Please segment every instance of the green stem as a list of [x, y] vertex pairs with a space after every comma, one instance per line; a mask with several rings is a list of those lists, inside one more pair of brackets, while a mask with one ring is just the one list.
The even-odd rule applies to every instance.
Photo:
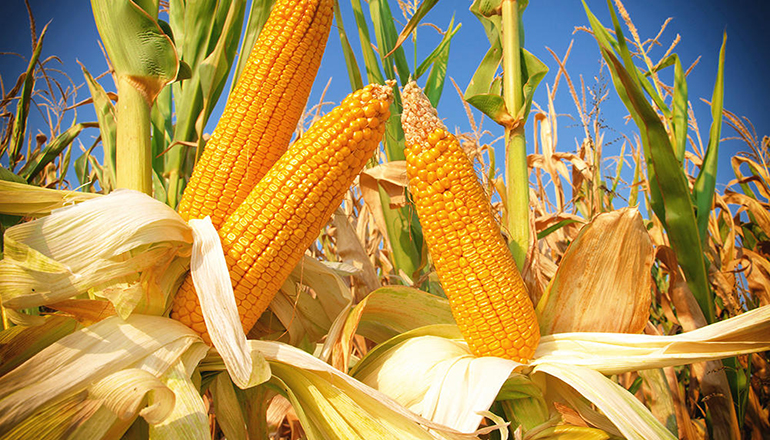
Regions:
[[144, 95], [125, 78], [119, 76], [118, 83], [118, 102], [116, 168], [117, 187], [137, 190], [152, 196], [151, 137], [150, 111], [151, 107]]
[[[509, 247], [519, 269], [523, 269], [529, 242], [529, 195], [526, 140], [524, 130], [524, 121], [520, 121], [513, 127], [506, 127], [506, 170], [507, 192], [506, 197], [508, 214], [506, 225], [511, 239]], [[516, 118], [524, 102], [521, 65], [520, 23], [517, 0], [502, 0], [502, 18], [504, 99], [509, 112]]]

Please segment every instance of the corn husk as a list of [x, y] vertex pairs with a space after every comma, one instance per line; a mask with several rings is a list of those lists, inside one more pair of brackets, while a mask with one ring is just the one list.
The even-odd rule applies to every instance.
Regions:
[[191, 229], [171, 208], [143, 194], [134, 191], [120, 190], [105, 196], [55, 210], [49, 216], [12, 227], [6, 231], [4, 257], [0, 264], [0, 294], [5, 307], [21, 309], [51, 304], [87, 293], [110, 300], [121, 317], [127, 318], [140, 303], [145, 304], [139, 311], [146, 314], [161, 314], [165, 311], [166, 299], [175, 283], [166, 277], [180, 276], [186, 263], [174, 265], [176, 270], [168, 271], [175, 259], [187, 259], [192, 238]]
[[531, 364], [536, 366], [545, 363], [557, 363], [589, 368], [607, 375], [647, 369], [667, 367], [723, 358], [749, 353], [766, 351], [770, 349], [770, 306], [765, 306], [717, 323], [689, 332], [671, 336], [640, 335], [605, 333], [566, 333], [544, 336], [541, 340]]
[[448, 330], [457, 330], [452, 326], [432, 326], [401, 335], [375, 349], [350, 373], [364, 383], [385, 393], [417, 414], [462, 432], [475, 432], [483, 418], [481, 412], [488, 410], [508, 377], [519, 364], [510, 360], [494, 357], [476, 357], [471, 354], [462, 338], [456, 339], [433, 335], [431, 329], [438, 329], [440, 334]]
[[582, 229], [567, 250], [554, 277], [548, 286], [536, 309], [542, 335], [547, 335], [555, 333], [588, 331], [615, 333], [640, 333], [647, 322], [651, 297], [650, 293], [651, 281], [650, 272], [654, 257], [652, 243], [636, 208], [626, 208], [599, 215]]
[[83, 192], [56, 190], [8, 181], [0, 180], [0, 213], [10, 215], [37, 217], [48, 215], [54, 210], [92, 199], [101, 198], [101, 194]]
[[[74, 417], [87, 410], [89, 416], [101, 407], [106, 407], [114, 418], [130, 419], [138, 413], [146, 417], [151, 422], [157, 422], [169, 414], [169, 407], [175, 406], [169, 400], [171, 396], [157, 380], [181, 359], [189, 359], [188, 363], [193, 364], [200, 360], [207, 349], [198, 336], [184, 325], [166, 318], [134, 314], [127, 320], [111, 317], [60, 339], [0, 379], [0, 436], [34, 416], [66, 401], [70, 411], [62, 411], [52, 415], [55, 422], [68, 429], [76, 429], [86, 418]], [[108, 426], [113, 423], [108, 416], [101, 421]]]
[[[505, 381], [521, 373], [527, 374], [539, 383], [546, 383], [551, 395], [560, 396], [576, 408], [584, 419], [606, 433], [639, 439], [666, 439], [675, 437], [638, 399], [605, 375], [680, 365], [770, 350], [770, 307], [763, 307], [691, 332], [672, 336], [661, 336], [615, 333], [563, 333], [543, 336], [534, 358], [529, 365], [510, 364], [505, 367], [486, 362], [486, 358], [473, 358], [455, 326], [432, 326], [420, 328], [395, 337], [377, 346], [350, 371], [353, 376], [385, 393], [421, 415], [459, 430], [473, 430], [480, 420], [478, 413], [487, 410], [496, 397], [504, 400], [528, 396], [516, 394], [516, 387], [501, 388]], [[493, 397], [488, 399], [472, 395], [470, 389], [481, 394], [493, 390]], [[601, 432], [593, 430], [584, 434], [601, 437]]]
[[219, 236], [209, 218], [207, 218], [190, 220], [194, 236], [191, 260], [191, 273], [207, 328], [213, 344], [223, 360], [235, 384], [243, 389], [250, 388], [266, 381], [270, 378], [270, 368], [258, 351], [250, 349], [240, 321], [229, 272]]

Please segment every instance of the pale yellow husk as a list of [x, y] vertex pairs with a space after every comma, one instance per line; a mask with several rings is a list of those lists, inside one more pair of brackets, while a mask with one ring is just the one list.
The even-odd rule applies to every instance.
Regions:
[[[0, 293], [4, 307], [20, 309], [50, 304], [87, 293], [108, 298], [122, 317], [126, 319], [139, 303], [144, 303], [141, 313], [158, 315], [164, 312], [167, 298], [175, 284], [175, 279], [182, 275], [193, 237], [190, 228], [171, 208], [141, 193], [127, 190], [120, 190], [105, 196], [55, 210], [49, 216], [15, 226], [6, 231], [4, 257], [0, 264]], [[186, 260], [179, 265], [178, 259]]]
[[[79, 396], [76, 406], [88, 405], [95, 402], [108, 408], [114, 417], [131, 418], [138, 412], [154, 423], [168, 415], [173, 403], [168, 392], [158, 381], [174, 364], [185, 358], [190, 359], [190, 363], [197, 363], [207, 350], [199, 336], [183, 325], [166, 318], [136, 314], [124, 321], [118, 317], [111, 317], [60, 339], [0, 379], [0, 436], [33, 414], [62, 400]], [[139, 407], [146, 395], [150, 404], [149, 409]], [[75, 421], [59, 420], [66, 424]]]

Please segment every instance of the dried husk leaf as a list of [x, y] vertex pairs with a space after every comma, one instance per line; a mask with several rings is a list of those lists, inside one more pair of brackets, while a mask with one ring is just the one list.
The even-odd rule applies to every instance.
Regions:
[[770, 347], [770, 306], [765, 306], [725, 320], [685, 333], [669, 336], [661, 336], [638, 334], [588, 333], [562, 333], [543, 336], [531, 364], [556, 363], [578, 367], [588, 367], [607, 375], [653, 368], [660, 368], [718, 359], [749, 353], [767, 351]]
[[575, 331], [618, 333], [639, 333], [643, 330], [649, 315], [651, 280], [650, 270], [653, 263], [653, 247], [638, 211], [634, 208], [626, 208], [601, 215], [583, 228], [567, 250], [557, 272], [539, 303], [537, 309], [542, 335]]
[[26, 326], [16, 325], [0, 332], [0, 358], [2, 362], [0, 366], [0, 376], [2, 376], [33, 356], [40, 351], [54, 342], [76, 330], [78, 324], [75, 320], [60, 316], [46, 316], [41, 326]]
[[92, 199], [101, 197], [101, 194], [48, 189], [30, 185], [0, 180], [0, 214], [36, 217], [46, 215], [55, 209]]
[[129, 368], [140, 368], [158, 378], [189, 351], [200, 357], [205, 346], [197, 335], [184, 325], [166, 318], [134, 314], [127, 320], [111, 317], [60, 339], [0, 379], [0, 436], [43, 407], [84, 391], [91, 385], [118, 371]]
[[378, 185], [383, 188], [390, 198], [390, 207], [394, 209], [405, 206], [406, 202], [405, 195], [405, 189], [408, 183], [406, 171], [406, 161], [394, 161], [378, 165], [364, 170], [359, 177], [361, 189], [367, 203], [372, 208], [370, 200], [366, 195], [367, 191], [375, 194], [379, 194]]
[[424, 335], [402, 340], [355, 372], [354, 376], [366, 384], [388, 395], [417, 414], [462, 432], [475, 432], [483, 418], [479, 412], [488, 410], [508, 377], [519, 364], [510, 360], [494, 357], [476, 357], [471, 354], [465, 342], [437, 336]]
[[380, 287], [380, 281], [376, 271], [366, 251], [362, 242], [344, 212], [338, 209], [333, 216], [333, 225], [336, 227], [335, 240], [338, 255], [342, 261], [353, 265], [361, 272], [355, 276], [362, 286], [357, 292], [357, 299], [361, 300], [370, 292]]
[[219, 236], [209, 217], [202, 219], [195, 219], [188, 221], [193, 231], [193, 247], [191, 257], [191, 274], [200, 303], [205, 323], [213, 344], [221, 356], [235, 384], [243, 389], [250, 388], [266, 381], [270, 378], [270, 368], [258, 351], [249, 348], [247, 339], [242, 327], [235, 299], [230, 275]]
[[[148, 423], [155, 424], [166, 418], [174, 408], [175, 400], [175, 394], [163, 384], [158, 377], [138, 368], [131, 368], [117, 371], [91, 385], [89, 389], [90, 398], [98, 400], [108, 408], [120, 418], [126, 420], [133, 418], [137, 413], [146, 419]], [[147, 406], [140, 409], [147, 397]]]
[[208, 409], [200, 394], [199, 390], [190, 379], [192, 371], [199, 362], [206, 351], [193, 354], [189, 353], [181, 360], [172, 366], [161, 378], [166, 387], [173, 392], [176, 397], [175, 404], [171, 413], [160, 422], [150, 425], [150, 439], [159, 439], [209, 440], [211, 438], [209, 422]]
[[638, 440], [669, 439], [673, 440], [677, 438], [661, 424], [655, 418], [643, 404], [625, 389], [593, 369], [578, 367], [567, 364], [546, 363], [538, 366], [534, 369], [533, 374], [545, 373], [561, 380], [577, 391], [585, 398], [589, 400], [606, 415], [627, 439]]
[[108, 195], [56, 210], [49, 216], [12, 227], [6, 231], [4, 257], [0, 264], [0, 294], [5, 307], [20, 309], [40, 306], [62, 301], [87, 292], [109, 296], [113, 299], [116, 308], [125, 318], [140, 301], [145, 303], [142, 313], [161, 314], [165, 310], [167, 291], [162, 291], [160, 287], [169, 287], [172, 283], [159, 284], [152, 281], [164, 279], [163, 272], [177, 259], [186, 259], [192, 238], [190, 229], [177, 213], [164, 204], [136, 191], [118, 190]]
[[476, 438], [478, 432], [466, 434], [416, 415], [388, 396], [335, 369], [322, 361], [294, 347], [276, 342], [251, 340], [250, 344], [253, 350], [259, 350], [270, 363], [274, 382], [285, 390], [309, 438], [322, 438], [346, 440], [351, 438], [394, 439], [461, 439]]

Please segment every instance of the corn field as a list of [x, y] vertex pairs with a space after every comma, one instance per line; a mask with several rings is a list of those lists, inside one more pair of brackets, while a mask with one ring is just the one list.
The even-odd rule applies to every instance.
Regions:
[[[484, 55], [467, 85], [456, 83], [450, 70], [468, 62], [450, 55], [462, 23], [432, 23], [432, 10], [459, 6], [449, 1], [325, 0], [90, 0], [108, 71], [96, 73], [81, 66], [82, 79], [61, 75], [56, 57], [42, 57], [48, 25], [39, 30], [27, 0], [33, 45], [25, 71], [0, 81], [0, 226], [3, 236], [0, 264], [0, 438], [5, 439], [752, 439], [770, 439], [770, 138], [725, 106], [727, 35], [723, 38], [710, 97], [688, 91], [689, 68], [676, 51], [680, 38], [663, 41], [664, 28], [638, 30], [621, 0], [607, 1], [610, 22], [593, 15], [603, 2], [585, 2], [576, 32], [596, 44], [595, 82], [570, 74], [570, 51], [542, 61], [526, 49], [539, 43], [523, 39], [528, 0], [476, 0], [467, 4], [487, 38], [477, 42]], [[331, 79], [318, 74], [322, 57], [333, 50], [344, 59], [350, 95], [327, 93]], [[627, 128], [606, 126], [605, 109], [609, 99], [622, 101]], [[439, 100], [461, 102], [465, 115], [442, 115]], [[719, 154], [721, 142], [739, 139], [743, 146], [737, 155]], [[580, 129], [573, 140], [564, 135], [565, 115]], [[427, 29], [439, 35], [427, 50], [418, 35]], [[717, 168], [733, 170], [730, 183], [718, 185]], [[80, 122], [76, 112], [92, 107], [97, 120]], [[710, 114], [695, 113], [693, 101], [707, 102]], [[560, 109], [557, 98], [566, 94], [575, 106]], [[344, 17], [351, 12], [356, 28], [345, 27]], [[326, 44], [330, 34], [337, 34], [340, 44]]]

